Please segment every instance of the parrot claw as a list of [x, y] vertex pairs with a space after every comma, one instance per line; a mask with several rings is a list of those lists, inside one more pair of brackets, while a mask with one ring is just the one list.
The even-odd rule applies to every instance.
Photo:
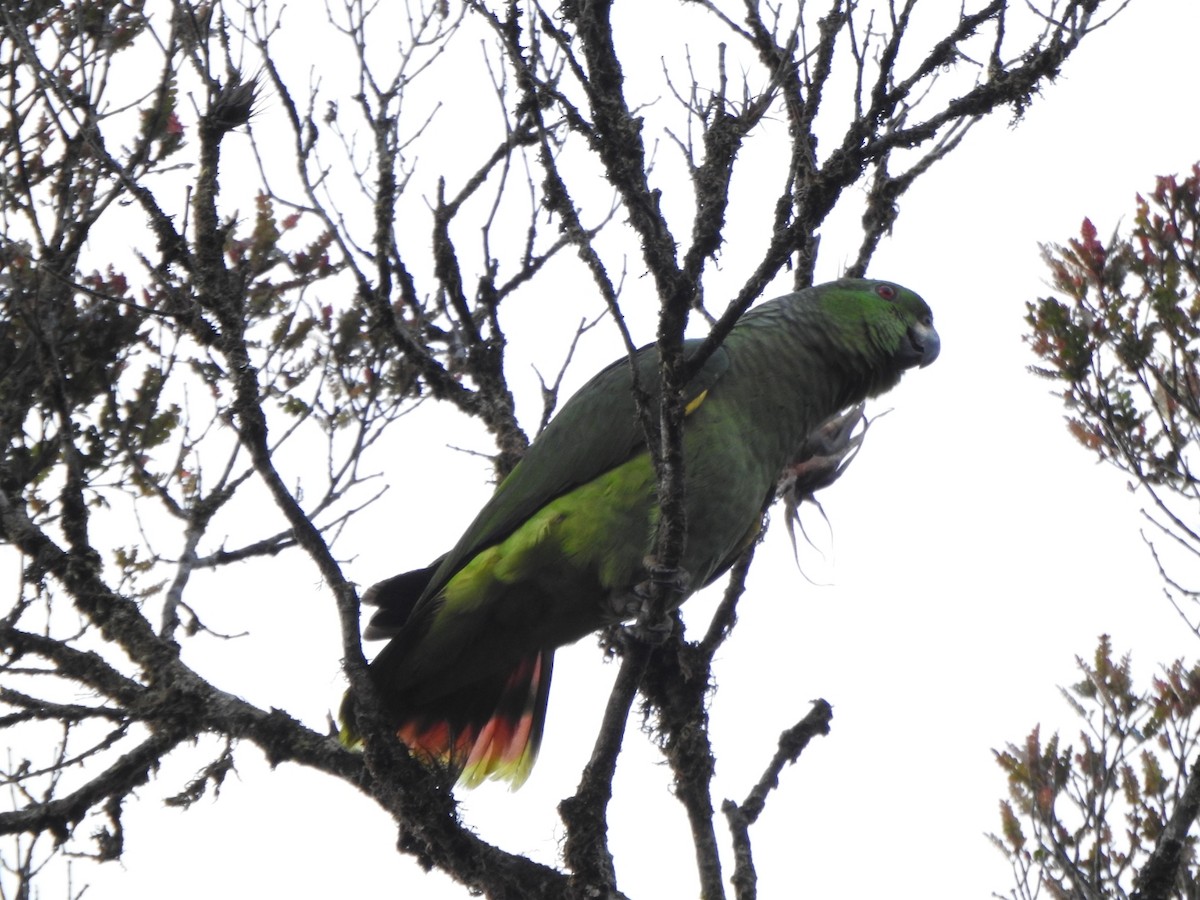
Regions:
[[[630, 594], [625, 596], [625, 618], [637, 618], [640, 623], [649, 623], [644, 630], [655, 632], [661, 630], [664, 638], [672, 629], [671, 623], [660, 615], [653, 615], [652, 606], [665, 590], [671, 600], [666, 608], [659, 607], [664, 612], [677, 608], [690, 591], [691, 576], [688, 572], [677, 567], [661, 567], [648, 558], [645, 562], [647, 578], [634, 586]], [[646, 635], [654, 643], [653, 637]]]
[[626, 621], [631, 619], [648, 620], [654, 619], [656, 623], [647, 627], [652, 630], [662, 629], [666, 635], [673, 627], [660, 616], [651, 616], [651, 604], [665, 590], [674, 598], [664, 612], [675, 609], [690, 592], [691, 575], [682, 569], [658, 566], [648, 559], [644, 564], [648, 577], [625, 592], [613, 595], [610, 600], [610, 607], [618, 621]]
[[632, 628], [634, 635], [646, 644], [655, 647], [664, 645], [675, 629], [675, 623], [671, 617], [665, 617], [646, 622], [638, 621]]
[[644, 598], [649, 598], [657, 590], [665, 590], [678, 593], [681, 598], [688, 595], [691, 581], [691, 574], [680, 567], [668, 567], [657, 564], [651, 557], [643, 561], [648, 577], [634, 587], [634, 592]]

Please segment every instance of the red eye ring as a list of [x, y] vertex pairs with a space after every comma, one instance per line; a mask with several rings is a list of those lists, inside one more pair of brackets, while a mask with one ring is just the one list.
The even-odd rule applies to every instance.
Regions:
[[897, 296], [897, 292], [894, 286], [887, 284], [880, 284], [875, 287], [876, 294], [882, 298], [889, 301], [895, 300]]

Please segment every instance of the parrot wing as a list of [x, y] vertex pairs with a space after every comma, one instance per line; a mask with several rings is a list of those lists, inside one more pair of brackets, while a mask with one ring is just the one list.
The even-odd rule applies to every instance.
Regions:
[[[477, 553], [501, 541], [552, 500], [622, 464], [646, 445], [637, 412], [630, 362], [627, 357], [613, 362], [590, 379], [557, 413], [523, 459], [505, 479], [451, 551], [438, 564], [416, 602], [420, 604], [437, 595], [448, 580]], [[684, 405], [694, 402], [713, 386], [730, 367], [724, 348], [718, 348], [685, 386]], [[651, 410], [656, 409], [662, 393], [654, 344], [639, 348], [635, 357], [639, 386], [648, 396]], [[685, 341], [684, 354], [694, 353], [702, 341]]]

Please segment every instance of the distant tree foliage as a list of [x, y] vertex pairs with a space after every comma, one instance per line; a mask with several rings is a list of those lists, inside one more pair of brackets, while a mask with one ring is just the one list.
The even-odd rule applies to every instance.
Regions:
[[[1090, 451], [1121, 469], [1150, 500], [1142, 510], [1150, 532], [1144, 535], [1166, 585], [1167, 596], [1198, 636], [1196, 604], [1200, 593], [1177, 574], [1193, 569], [1200, 552], [1200, 498], [1195, 463], [1200, 425], [1200, 168], [1197, 164], [1186, 178], [1160, 177], [1148, 197], [1138, 196], [1131, 228], [1104, 241], [1086, 218], [1076, 239], [1042, 248], [1055, 288], [1063, 294], [1028, 304], [1029, 343], [1042, 362], [1035, 371], [1059, 383], [1071, 433]], [[1011, 860], [1018, 881], [1012, 897], [1037, 897], [1042, 889], [1054, 898], [1193, 898], [1200, 895], [1195, 835], [1189, 832], [1200, 810], [1200, 665], [1178, 660], [1163, 668], [1146, 692], [1134, 688], [1129, 657], [1114, 661], [1110, 639], [1103, 637], [1092, 662], [1078, 661], [1084, 680], [1063, 694], [1085, 724], [1077, 747], [1064, 745], [1058, 734], [1044, 742], [1038, 729], [996, 756], [1009, 777], [1010, 799], [1001, 803], [1002, 832], [992, 838]]]
[[1000, 802], [1001, 832], [991, 839], [1011, 861], [1017, 885], [1009, 896], [1023, 900], [1044, 895], [1054, 898], [1192, 898], [1200, 887], [1196, 869], [1195, 838], [1186, 832], [1200, 809], [1200, 785], [1188, 777], [1200, 754], [1200, 665], [1176, 660], [1151, 679], [1149, 690], [1136, 689], [1129, 655], [1116, 659], [1108, 636], [1103, 636], [1091, 661], [1076, 659], [1083, 679], [1061, 693], [1082, 722], [1077, 744], [1068, 744], [1057, 734], [1044, 740], [1038, 727], [1020, 744], [1013, 744], [995, 754], [1009, 781], [1009, 799]]
[[[374, 449], [421, 403], [441, 403], [487, 428], [497, 475], [509, 472], [556, 404], [559, 379], [547, 379], [543, 415], [522, 424], [511, 392], [508, 323], [513, 298], [544, 313], [577, 303], [552, 363], [565, 366], [578, 335], [603, 312], [631, 352], [626, 270], [654, 300], [663, 402], [642, 417], [658, 468], [662, 513], [655, 558], [669, 573], [681, 551], [679, 472], [683, 329], [693, 312], [710, 322], [714, 343], [783, 271], [797, 287], [812, 282], [822, 224], [845, 203], [862, 216], [861, 240], [847, 274], [863, 274], [912, 183], [958, 146], [976, 121], [997, 111], [1018, 119], [1086, 37], [1124, 7], [1122, 0], [980, 1], [964, 5], [898, 0], [812, 3], [683, 2], [673, 12], [681, 27], [654, 35], [654, 67], [634, 67], [644, 49], [643, 3], [449, 0], [286, 4], [257, 0], [0, 0], [0, 534], [24, 573], [0, 620], [0, 726], [11, 745], [0, 834], [20, 836], [0, 860], [4, 896], [23, 896], [57, 851], [119, 859], [127, 841], [122, 812], [166, 760], [201, 746], [209, 760], [170, 802], [184, 807], [221, 784], [247, 741], [273, 764], [289, 761], [326, 774], [369, 796], [394, 818], [400, 851], [489, 897], [621, 897], [606, 830], [613, 771], [638, 689], [689, 819], [701, 896], [756, 895], [750, 832], [783, 766], [830, 726], [824, 702], [783, 734], [744, 803], [713, 803], [707, 709], [714, 655], [733, 630], [748, 554], [704, 638], [649, 645], [631, 628], [607, 636], [625, 661], [578, 793], [563, 802], [563, 858], [547, 866], [487, 843], [460, 820], [454, 796], [382, 727], [360, 644], [358, 595], [334, 543], [347, 524], [380, 493]], [[209, 628], [219, 591], [281, 553], [310, 568], [339, 615], [341, 656], [367, 750], [349, 753], [317, 722], [221, 689], [222, 674], [197, 668], [186, 651]], [[744, 270], [715, 273], [732, 215], [748, 213], [762, 230], [738, 229]], [[718, 807], [730, 824], [736, 869], [727, 881], [718, 854]], [[755, 190], [733, 189], [750, 165]], [[935, 37], [915, 43], [916, 22]]]
[[[1193, 468], [1200, 429], [1200, 202], [1200, 167], [1196, 166], [1186, 178], [1161, 177], [1147, 198], [1139, 195], [1129, 235], [1114, 234], [1107, 242], [1100, 238], [1094, 225], [1085, 218], [1078, 239], [1043, 248], [1055, 287], [1066, 299], [1047, 298], [1029, 306], [1030, 344], [1043, 363], [1034, 370], [1060, 384], [1071, 433], [1087, 448], [1124, 471], [1152, 500], [1145, 514], [1153, 535], [1165, 536], [1192, 561], [1200, 556], [1200, 537], [1197, 533], [1200, 477]], [[1180, 598], [1196, 599], [1197, 592], [1173, 581], [1164, 569], [1171, 591]]]

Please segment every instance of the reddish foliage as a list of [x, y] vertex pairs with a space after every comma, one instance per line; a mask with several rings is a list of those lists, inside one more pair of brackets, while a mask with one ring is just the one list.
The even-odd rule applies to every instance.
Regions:
[[1055, 286], [1066, 298], [1046, 298], [1028, 305], [1028, 343], [1041, 362], [1034, 370], [1063, 384], [1061, 395], [1071, 412], [1067, 427], [1084, 446], [1148, 484], [1182, 485], [1192, 483], [1183, 452], [1200, 437], [1200, 285], [1200, 257], [1195, 248], [1200, 230], [1200, 164], [1184, 179], [1159, 177], [1149, 200], [1137, 195], [1133, 228], [1126, 234], [1115, 234], [1107, 247], [1098, 239], [1095, 225], [1085, 217], [1078, 236], [1063, 245], [1045, 245], [1042, 252]]

